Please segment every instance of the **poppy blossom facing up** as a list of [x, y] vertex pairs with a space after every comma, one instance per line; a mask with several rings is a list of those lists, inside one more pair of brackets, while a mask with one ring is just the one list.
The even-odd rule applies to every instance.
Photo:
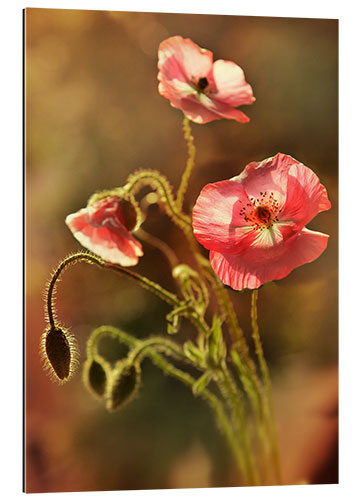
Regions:
[[138, 264], [138, 258], [143, 255], [142, 245], [132, 235], [130, 231], [134, 229], [136, 222], [136, 213], [134, 208], [131, 203], [116, 196], [110, 196], [93, 203], [73, 214], [68, 215], [66, 219], [66, 223], [76, 239], [86, 248], [92, 251], [106, 261], [123, 266], [132, 266]]
[[241, 174], [228, 180], [206, 185], [201, 192], [193, 210], [193, 231], [198, 241], [206, 248], [210, 250], [210, 261], [213, 269], [223, 282], [236, 290], [247, 288], [254, 289], [269, 281], [284, 278], [295, 268], [318, 258], [327, 246], [328, 235], [307, 229], [305, 225], [320, 212], [327, 210], [331, 207], [326, 190], [315, 173], [311, 169], [289, 156], [280, 153], [273, 157], [259, 162], [253, 162], [247, 165]]
[[255, 100], [251, 86], [246, 83], [243, 70], [236, 64], [230, 61], [220, 60], [213, 61], [213, 52], [201, 48], [189, 39], [185, 39], [180, 36], [175, 36], [165, 40], [160, 44], [158, 53], [159, 57], [158, 66], [159, 93], [168, 99], [173, 107], [180, 109], [193, 122], [202, 124], [223, 118], [232, 119], [242, 123], [249, 122], [249, 118], [241, 111], [234, 108], [239, 106], [253, 103]]

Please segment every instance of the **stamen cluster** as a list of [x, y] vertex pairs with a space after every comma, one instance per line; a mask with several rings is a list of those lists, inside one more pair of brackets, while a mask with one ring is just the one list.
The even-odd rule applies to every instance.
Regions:
[[267, 191], [263, 192], [260, 192], [260, 198], [249, 197], [250, 201], [244, 204], [241, 200], [237, 200], [243, 205], [239, 213], [249, 225], [252, 225], [254, 230], [260, 231], [264, 229], [268, 229], [272, 227], [274, 223], [279, 221], [278, 215], [282, 210], [277, 199], [274, 197], [274, 193], [270, 192], [269, 197]]

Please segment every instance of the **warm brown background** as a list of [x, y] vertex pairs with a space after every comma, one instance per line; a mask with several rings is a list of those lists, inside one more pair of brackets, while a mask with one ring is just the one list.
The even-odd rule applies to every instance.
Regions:
[[[28, 9], [25, 16], [26, 36], [26, 486], [28, 492], [227, 486], [238, 484], [233, 462], [206, 406], [179, 383], [164, 376], [148, 361], [143, 365], [143, 385], [138, 398], [119, 413], [111, 415], [84, 390], [79, 372], [69, 384], [60, 387], [52, 383], [42, 370], [38, 352], [41, 332], [44, 328], [43, 290], [51, 271], [64, 256], [80, 247], [63, 222], [66, 216], [84, 206], [93, 191], [123, 184], [129, 173], [140, 167], [157, 168], [177, 187], [187, 156], [181, 130], [182, 115], [157, 93], [157, 48], [161, 40], [178, 33], [213, 51], [215, 57], [236, 61], [243, 69], [257, 99], [255, 105], [244, 107], [252, 122], [245, 125], [223, 120], [202, 126], [192, 125], [197, 148], [197, 164], [187, 194], [187, 210], [191, 207], [204, 184], [236, 176], [248, 162], [272, 156], [278, 152], [290, 154], [315, 170], [328, 190], [333, 209], [318, 216], [308, 227], [332, 235], [327, 250], [316, 262], [297, 269], [286, 279], [265, 285], [260, 292], [260, 322], [266, 355], [273, 374], [278, 427], [286, 482], [337, 482], [337, 71], [338, 67], [337, 20], [327, 20]], [[126, 280], [82, 264], [68, 270], [58, 289], [59, 318], [76, 334], [83, 353], [90, 330], [102, 324], [114, 324], [139, 337], [165, 332], [164, 315], [169, 309], [156, 298]], [[178, 230], [154, 207], [144, 227], [167, 241], [185, 263], [191, 261]], [[169, 267], [158, 252], [144, 244], [145, 255], [135, 270], [173, 290]], [[231, 294], [245, 331], [249, 333], [249, 291]], [[177, 340], [187, 338], [192, 331], [186, 322]], [[112, 353], [120, 355], [117, 345], [111, 345]]]

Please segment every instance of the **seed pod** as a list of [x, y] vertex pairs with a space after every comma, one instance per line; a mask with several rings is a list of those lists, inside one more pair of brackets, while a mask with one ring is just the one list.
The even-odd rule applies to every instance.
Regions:
[[73, 336], [71, 336], [67, 330], [57, 325], [52, 325], [42, 334], [41, 344], [42, 356], [44, 360], [45, 368], [49, 369], [51, 376], [59, 382], [61, 383], [67, 381], [73, 373], [76, 361], [77, 350], [75, 344]]
[[140, 364], [133, 364], [128, 366], [123, 363], [113, 373], [110, 387], [108, 393], [108, 397], [106, 406], [109, 411], [115, 411], [131, 400], [135, 395], [138, 389], [141, 380], [140, 371]]
[[87, 359], [84, 365], [83, 370], [83, 379], [84, 383], [89, 391], [96, 397], [102, 398], [106, 391], [108, 378], [107, 374], [109, 373], [109, 364], [105, 360], [98, 357], [96, 360], [91, 358]]

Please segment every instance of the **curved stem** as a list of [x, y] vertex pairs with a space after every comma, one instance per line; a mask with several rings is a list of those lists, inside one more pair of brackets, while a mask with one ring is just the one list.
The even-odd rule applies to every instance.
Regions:
[[186, 141], [188, 150], [188, 157], [185, 170], [182, 176], [180, 185], [177, 194], [176, 204], [179, 211], [182, 208], [184, 196], [187, 188], [189, 179], [194, 165], [196, 150], [194, 143], [193, 136], [191, 130], [189, 118], [184, 115], [183, 124], [184, 137]]
[[[143, 287], [156, 294], [163, 300], [175, 308], [181, 307], [183, 303], [176, 295], [168, 291], [156, 283], [147, 278], [125, 268], [104, 261], [98, 257], [87, 252], [78, 252], [65, 258], [60, 264], [52, 276], [48, 287], [47, 296], [47, 309], [48, 319], [51, 326], [55, 326], [55, 318], [53, 298], [54, 294], [56, 281], [59, 279], [63, 271], [69, 266], [78, 262], [84, 262], [96, 265], [101, 268], [108, 269], [120, 274], [125, 275], [139, 283]], [[182, 315], [190, 320], [197, 328], [201, 332], [201, 336], [209, 333], [209, 328], [201, 317], [196, 311], [187, 309], [187, 312], [183, 312]]]
[[97, 264], [96, 259], [94, 260], [90, 254], [84, 252], [80, 253], [73, 254], [65, 258], [60, 264], [57, 268], [52, 275], [47, 289], [46, 306], [46, 310], [48, 317], [48, 321], [53, 328], [55, 325], [55, 315], [53, 309], [53, 297], [55, 289], [56, 282], [60, 277], [61, 273], [70, 265], [74, 263], [79, 260], [84, 261], [91, 264]]
[[53, 305], [53, 298], [56, 282], [64, 270], [69, 266], [78, 262], [85, 262], [89, 264], [93, 264], [105, 269], [109, 269], [120, 274], [122, 274], [138, 282], [143, 287], [151, 291], [157, 295], [163, 300], [176, 307], [182, 304], [176, 295], [166, 290], [156, 283], [132, 271], [104, 261], [95, 255], [85, 252], [78, 252], [65, 258], [60, 264], [52, 276], [48, 288], [46, 305], [47, 303], [47, 309], [48, 319], [51, 326], [55, 326], [55, 317]]
[[165, 339], [161, 337], [152, 337], [144, 341], [140, 341], [136, 346], [129, 354], [128, 358], [132, 364], [133, 363], [140, 362], [142, 358], [150, 352], [154, 346], [155, 351], [159, 350], [165, 353], [190, 364], [193, 362], [188, 358], [180, 347], [180, 346], [171, 341]]
[[252, 334], [260, 368], [263, 378], [266, 390], [268, 407], [268, 427], [271, 439], [272, 453], [275, 472], [278, 483], [282, 485], [282, 480], [280, 463], [277, 439], [276, 430], [274, 420], [274, 411], [272, 393], [272, 389], [268, 366], [264, 358], [263, 349], [260, 337], [257, 319], [257, 306], [258, 290], [256, 289], [252, 291], [251, 310]]
[[103, 325], [93, 330], [88, 341], [88, 346], [90, 343], [90, 349], [94, 349], [97, 342], [102, 335], [110, 335], [118, 338], [118, 340], [125, 344], [126, 344], [130, 347], [135, 347], [141, 342], [137, 338], [117, 328], [110, 325]]
[[[152, 342], [152, 347], [158, 343], [162, 344], [163, 339], [157, 338], [148, 339], [146, 343], [139, 340], [133, 336], [113, 326], [101, 326], [93, 331], [90, 337], [90, 340], [93, 346], [102, 334], [108, 334], [116, 337], [122, 342], [135, 349], [137, 355], [143, 354], [143, 349], [145, 349], [145, 354], [161, 369], [166, 373], [192, 388], [197, 380], [187, 373], [177, 368], [168, 361], [154, 349], [150, 349], [149, 343]], [[237, 442], [233, 433], [231, 425], [225, 413], [224, 408], [220, 400], [211, 392], [205, 388], [198, 395], [206, 400], [213, 410], [215, 414], [218, 426], [223, 433], [234, 456], [240, 469], [244, 472], [244, 460], [241, 449]], [[169, 342], [171, 351], [181, 357], [181, 348], [173, 343]], [[190, 361], [184, 354], [186, 361]]]
[[177, 207], [172, 192], [172, 188], [168, 180], [160, 173], [154, 170], [140, 170], [130, 175], [125, 186], [119, 190], [123, 190], [133, 195], [145, 185], [148, 185], [158, 192], [162, 201], [164, 202], [164, 206], [167, 213], [180, 228], [187, 232], [191, 232], [191, 218], [184, 214]]

